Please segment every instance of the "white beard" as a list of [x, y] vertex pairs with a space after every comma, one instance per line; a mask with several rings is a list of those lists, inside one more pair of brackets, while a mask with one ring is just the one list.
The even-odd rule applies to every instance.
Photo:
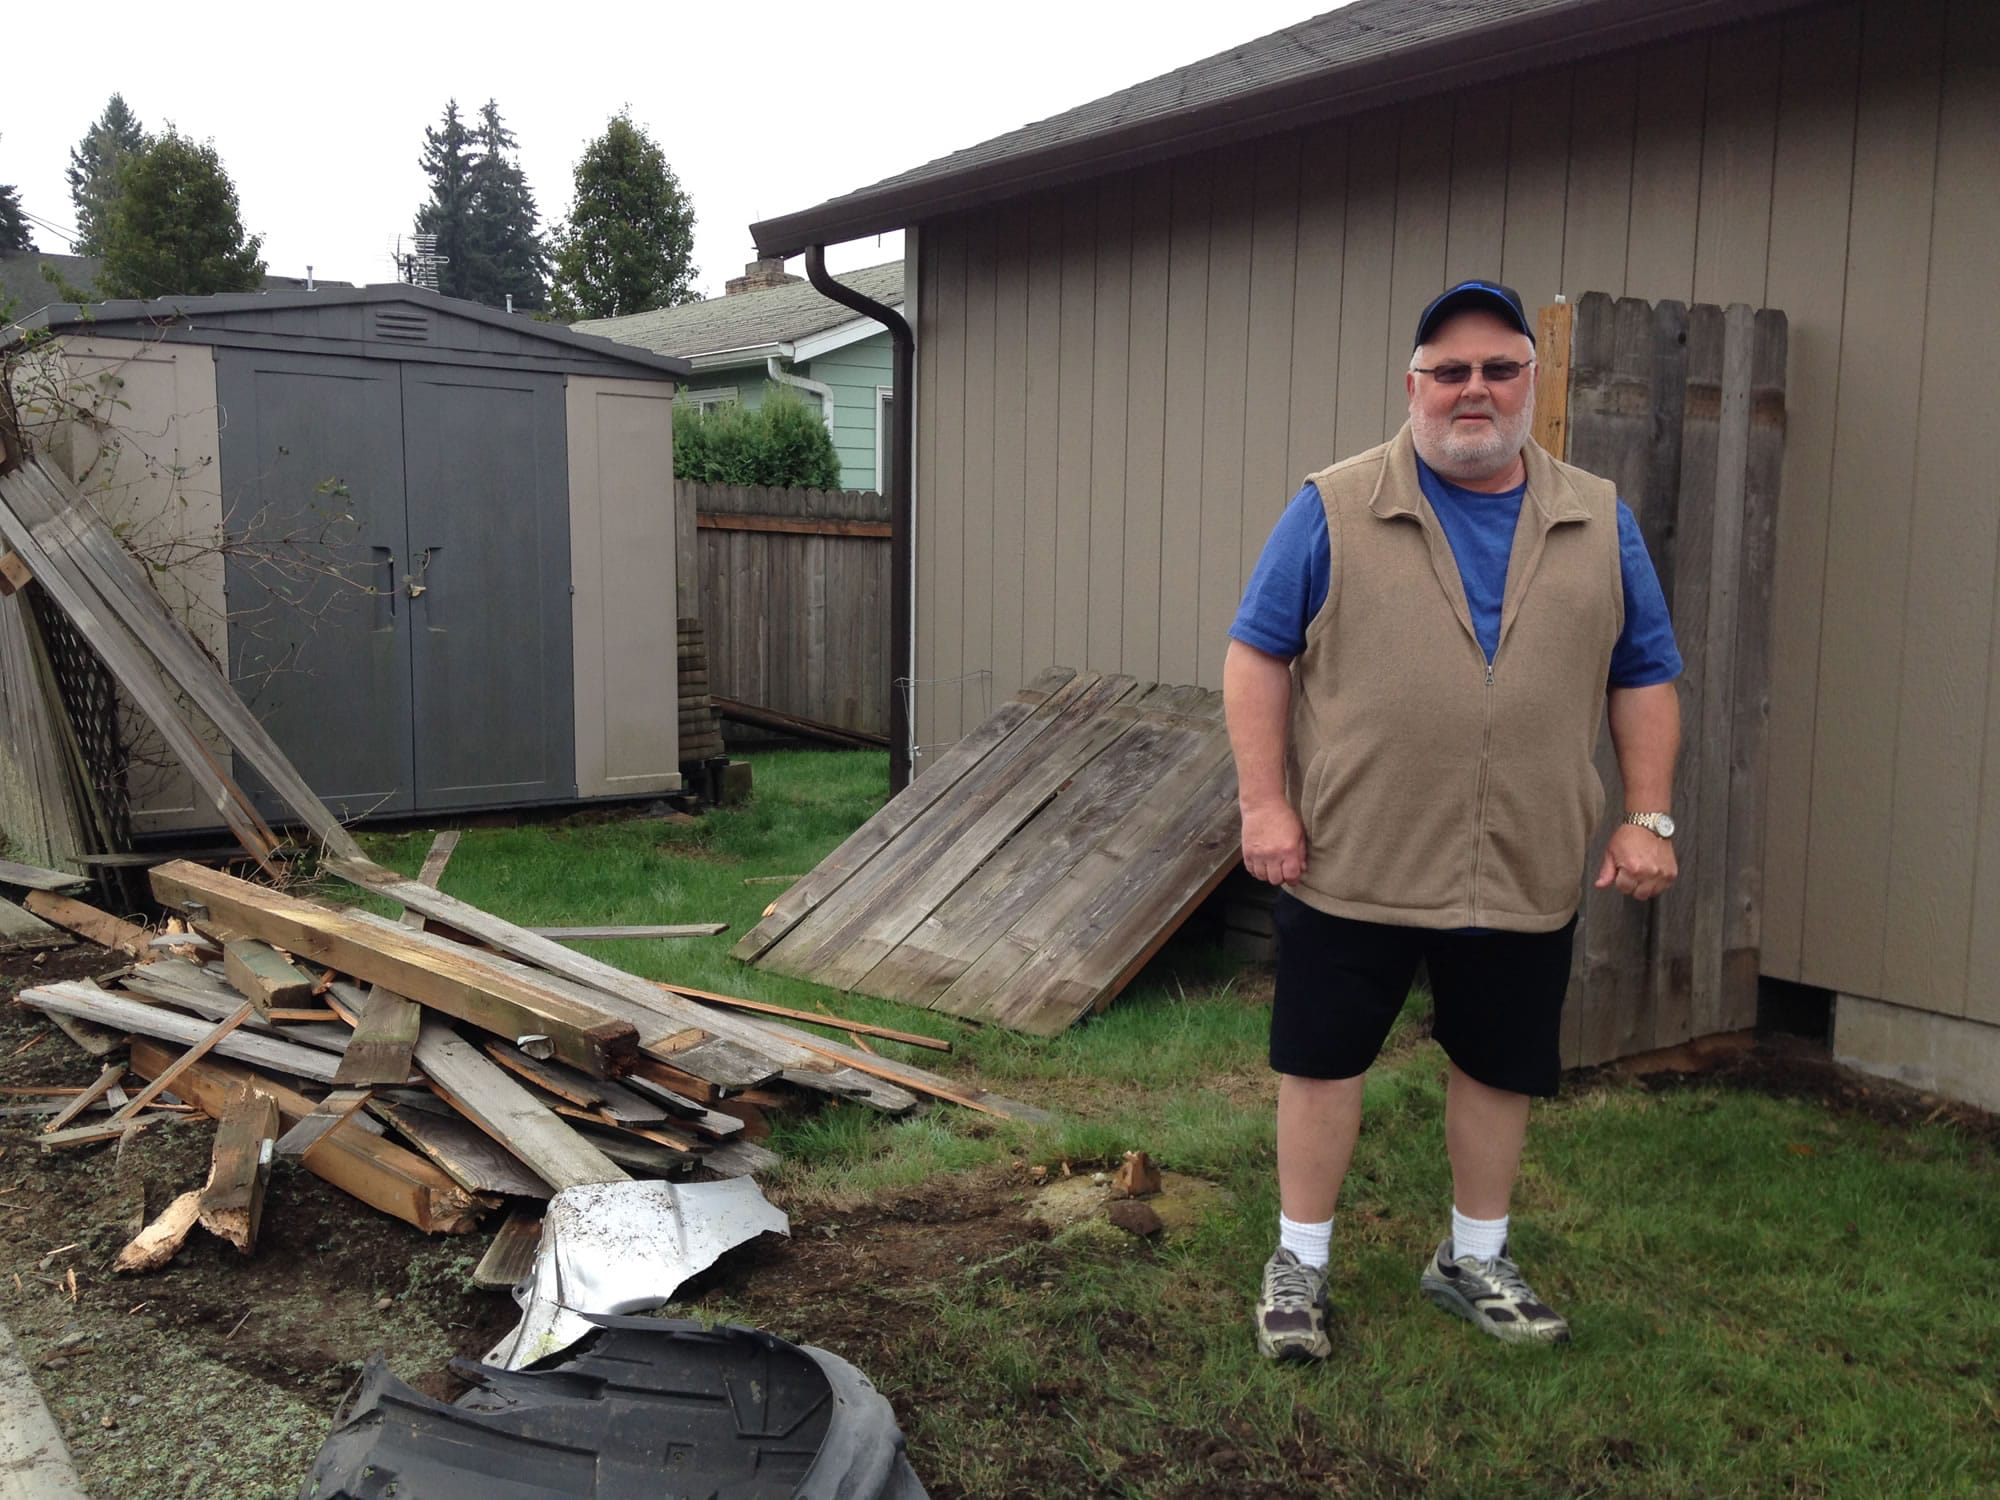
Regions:
[[[1460, 483], [1485, 481], [1505, 471], [1517, 459], [1528, 437], [1534, 413], [1533, 391], [1512, 419], [1501, 414], [1490, 401], [1466, 408], [1454, 407], [1453, 412], [1441, 418], [1413, 408], [1411, 412], [1412, 437], [1420, 458], [1442, 477]], [[1492, 419], [1486, 428], [1468, 431], [1458, 428], [1451, 418], [1462, 410], [1482, 411]], [[1521, 379], [1531, 379], [1533, 375], [1524, 371]]]

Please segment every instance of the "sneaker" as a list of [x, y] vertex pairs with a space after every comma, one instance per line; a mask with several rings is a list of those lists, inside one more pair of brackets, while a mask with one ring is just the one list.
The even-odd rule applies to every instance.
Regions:
[[1506, 1253], [1489, 1260], [1455, 1256], [1451, 1239], [1443, 1241], [1421, 1275], [1420, 1288], [1429, 1300], [1504, 1342], [1567, 1343], [1571, 1337], [1566, 1321], [1537, 1297]]
[[1258, 1348], [1268, 1359], [1298, 1361], [1325, 1359], [1333, 1351], [1326, 1327], [1330, 1309], [1327, 1270], [1302, 1264], [1293, 1252], [1280, 1248], [1272, 1255], [1264, 1270], [1261, 1292], [1255, 1307], [1255, 1329]]

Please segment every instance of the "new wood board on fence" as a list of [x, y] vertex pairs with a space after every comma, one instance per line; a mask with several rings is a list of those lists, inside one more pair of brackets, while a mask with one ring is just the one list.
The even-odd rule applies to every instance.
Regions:
[[959, 1015], [1048, 1035], [1109, 1002], [1239, 859], [1234, 770], [1217, 692], [1054, 668], [979, 727], [780, 899], [735, 951], [763, 967], [862, 993], [936, 1006]]

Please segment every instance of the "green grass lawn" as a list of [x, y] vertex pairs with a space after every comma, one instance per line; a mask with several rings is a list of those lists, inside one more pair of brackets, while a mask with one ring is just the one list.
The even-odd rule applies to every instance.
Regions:
[[[732, 931], [711, 940], [593, 944], [605, 959], [640, 973], [951, 1038], [950, 1058], [881, 1043], [885, 1052], [1055, 1109], [1062, 1124], [1028, 1129], [941, 1105], [895, 1121], [847, 1104], [782, 1116], [773, 1142], [788, 1164], [768, 1186], [805, 1234], [869, 1198], [959, 1175], [1023, 1197], [1032, 1190], [1010, 1162], [1086, 1168], [1143, 1146], [1165, 1167], [1215, 1182], [1221, 1206], [1189, 1230], [1152, 1242], [1077, 1230], [960, 1263], [945, 1224], [934, 1271], [875, 1291], [885, 1315], [843, 1347], [892, 1398], [932, 1495], [1972, 1496], [2000, 1493], [2000, 1205], [1988, 1140], [1945, 1121], [1903, 1131], [1793, 1100], [1702, 1084], [1659, 1090], [1603, 1080], [1574, 1083], [1538, 1112], [1515, 1208], [1515, 1248], [1532, 1281], [1572, 1320], [1576, 1343], [1560, 1350], [1502, 1348], [1418, 1297], [1417, 1269], [1444, 1230], [1450, 1191], [1441, 1141], [1442, 1065], [1416, 999], [1369, 1083], [1365, 1131], [1336, 1229], [1337, 1355], [1322, 1368], [1271, 1367], [1256, 1357], [1245, 1314], [1276, 1229], [1271, 1080], [1263, 1061], [1267, 976], [1236, 970], [1201, 941], [1177, 939], [1106, 1015], [1043, 1042], [745, 969], [727, 951], [783, 887], [744, 884], [746, 877], [803, 874], [886, 795], [883, 757], [793, 751], [756, 757], [756, 800], [685, 825], [633, 818], [468, 832], [443, 881], [453, 895], [532, 924], [727, 920]], [[701, 1311], [841, 1348], [826, 1330], [854, 1328], [853, 1303], [766, 1296], [749, 1273], [706, 1294]], [[414, 871], [429, 835], [370, 838], [375, 857]]]

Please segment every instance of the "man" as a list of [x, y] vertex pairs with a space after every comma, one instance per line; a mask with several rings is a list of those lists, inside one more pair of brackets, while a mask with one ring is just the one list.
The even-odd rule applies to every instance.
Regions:
[[1533, 1098], [1556, 1092], [1560, 1021], [1587, 847], [1605, 796], [1591, 759], [1606, 701], [1628, 814], [1609, 841], [1594, 883], [1645, 901], [1675, 880], [1670, 794], [1680, 726], [1674, 680], [1682, 669], [1659, 586], [1633, 518], [1609, 482], [1554, 459], [1532, 441], [1535, 342], [1517, 293], [1477, 280], [1443, 292], [1421, 315], [1406, 383], [1410, 420], [1392, 441], [1311, 475], [1277, 526], [1250, 580], [1224, 664], [1225, 707], [1239, 775], [1244, 861], [1252, 876], [1277, 884], [1278, 965], [1269, 1054], [1280, 1079], [1277, 1118], [1280, 1236], [1255, 1309], [1257, 1344], [1269, 1358], [1315, 1359], [1329, 1354], [1327, 1265], [1337, 1197], [1360, 1131], [1363, 1079], [1424, 960], [1435, 1002], [1434, 1034], [1449, 1058], [1445, 1135], [1455, 1193], [1449, 1231], [1419, 1277], [1426, 1297], [1504, 1341], [1567, 1342], [1568, 1324], [1533, 1292], [1508, 1253], [1508, 1207]]

